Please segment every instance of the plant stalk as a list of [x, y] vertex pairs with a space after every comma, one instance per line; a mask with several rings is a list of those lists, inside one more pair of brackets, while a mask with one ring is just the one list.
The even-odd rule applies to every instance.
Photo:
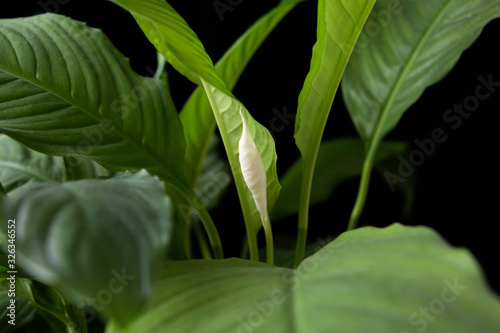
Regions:
[[206, 240], [205, 236], [200, 228], [198, 223], [197, 222], [193, 224], [193, 229], [198, 240], [200, 250], [203, 258], [206, 259], [213, 259], [213, 258], [210, 252], [210, 249]]
[[297, 239], [295, 260], [294, 265], [297, 269], [304, 257], [307, 238], [308, 226], [309, 205], [310, 201], [310, 194], [311, 190], [314, 171], [315, 160], [311, 163], [305, 163], [309, 159], [303, 158], [301, 187], [299, 203], [298, 230], [298, 234]]
[[212, 219], [211, 218], [207, 210], [203, 206], [203, 208], [197, 210], [198, 213], [207, 233], [209, 240], [213, 250], [215, 259], [223, 259], [223, 253], [221, 241], [217, 230]]
[[363, 165], [359, 188], [357, 196], [350, 218], [347, 230], [352, 230], [356, 228], [359, 219], [363, 211], [366, 200], [369, 187], [370, 180], [375, 158], [376, 152], [378, 148], [378, 144], [371, 144], [368, 152], [365, 158]]
[[273, 235], [269, 217], [267, 213], [266, 215], [266, 221], [264, 221], [263, 225], [265, 234], [266, 244], [266, 260], [268, 264], [273, 265], [274, 263], [274, 252]]
[[250, 255], [250, 260], [255, 261], [259, 261], [259, 255], [258, 250], [257, 237], [255, 236], [251, 236], [250, 232], [247, 231], [247, 240], [248, 248]]

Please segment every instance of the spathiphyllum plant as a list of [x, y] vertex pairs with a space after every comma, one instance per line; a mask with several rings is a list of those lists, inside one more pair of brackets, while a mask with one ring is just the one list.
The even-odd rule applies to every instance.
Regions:
[[[246, 107], [232, 91], [243, 71], [265, 39], [291, 10], [300, 10], [302, 0], [283, 0], [248, 28], [215, 64], [197, 35], [175, 8], [164, 0], [110, 0], [133, 17], [159, 55], [156, 74], [149, 78], [133, 72], [127, 58], [119, 52], [102, 31], [63, 15], [49, 13], [0, 21], [0, 332], [211, 333], [293, 332], [500, 333], [500, 299], [489, 287], [477, 261], [468, 250], [451, 247], [432, 227], [385, 223], [386, 227], [357, 226], [367, 198], [371, 176], [397, 160], [400, 172], [381, 171], [390, 188], [413, 190], [400, 171], [415, 167], [419, 154], [410, 154], [410, 162], [397, 158], [409, 149], [406, 143], [384, 140], [428, 87], [441, 80], [454, 67], [463, 52], [477, 39], [486, 24], [500, 16], [500, 0], [317, 0], [316, 39], [308, 72], [299, 95], [294, 120], [294, 138], [301, 157], [286, 170], [278, 170], [274, 135], [254, 118], [256, 111]], [[346, 179], [360, 180], [350, 219], [330, 221], [345, 226], [343, 234], [317, 242], [308, 237], [310, 206], [323, 201]], [[359, 137], [321, 140], [340, 83], [344, 102]], [[172, 97], [167, 70], [181, 74], [197, 86], [179, 111]], [[241, 258], [229, 257], [224, 246], [236, 240], [218, 236], [221, 230], [237, 223], [245, 227]], [[215, 181], [217, 190], [235, 186], [240, 206], [231, 208], [222, 198], [223, 190], [201, 197], [199, 188]], [[444, 140], [445, 133], [437, 127], [428, 141], [422, 141], [420, 155]], [[219, 16], [232, 11], [240, 1], [213, 1], [214, 10]], [[483, 76], [479, 100], [498, 86], [497, 77]], [[240, 219], [211, 219], [216, 208], [239, 211]], [[293, 236], [272, 232], [273, 226], [285, 217]], [[457, 111], [444, 116], [453, 126], [462, 114]]]

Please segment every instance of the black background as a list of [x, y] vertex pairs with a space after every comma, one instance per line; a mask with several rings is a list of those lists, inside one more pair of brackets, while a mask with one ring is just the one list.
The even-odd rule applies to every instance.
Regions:
[[[417, 169], [415, 202], [411, 215], [406, 218], [402, 215], [403, 197], [399, 192], [392, 193], [383, 178], [374, 176], [360, 225], [386, 226], [396, 221], [411, 225], [425, 225], [435, 228], [451, 245], [469, 248], [483, 268], [491, 286], [500, 293], [499, 249], [498, 216], [499, 182], [497, 136], [499, 129], [500, 87], [454, 132], [443, 120], [444, 112], [474, 93], [480, 76], [487, 77], [492, 74], [494, 81], [500, 81], [500, 50], [497, 46], [500, 29], [500, 20], [487, 25], [479, 39], [464, 53], [456, 66], [443, 80], [427, 89], [421, 98], [405, 114], [396, 129], [387, 138], [411, 143], [416, 139], [429, 138], [432, 130], [439, 127], [445, 129], [448, 136], [447, 141], [437, 146], [436, 151]], [[297, 105], [297, 98], [308, 70], [312, 47], [315, 41], [316, 2], [310, 0], [301, 4], [289, 14], [262, 46], [246, 69], [234, 91], [235, 95], [244, 103], [258, 121], [269, 128], [274, 109], [295, 112]], [[139, 73], [146, 75], [156, 66], [156, 53], [129, 14], [108, 1], [57, 0], [37, 1], [3, 0], [0, 4], [0, 18], [28, 16], [49, 10], [86, 22], [91, 26], [103, 29], [116, 46], [131, 60], [132, 67]], [[220, 18], [211, 1], [173, 0], [169, 2], [188, 22], [204, 44], [214, 63], [247, 27], [280, 1], [243, 0]], [[345, 229], [355, 198], [359, 179], [345, 183], [333, 194], [328, 203], [311, 209], [311, 240], [337, 234]], [[237, 257], [243, 233], [243, 223], [235, 191], [232, 187], [223, 198], [223, 206], [211, 213], [219, 227], [227, 255]], [[339, 93], [336, 97], [324, 138], [353, 137], [357, 135]], [[289, 165], [299, 156], [293, 138], [293, 121], [281, 131], [273, 133], [278, 151], [278, 174], [283, 174]], [[169, 77], [175, 101], [179, 108], [194, 89], [193, 85], [170, 68]], [[275, 234], [295, 235], [296, 218], [276, 223]]]

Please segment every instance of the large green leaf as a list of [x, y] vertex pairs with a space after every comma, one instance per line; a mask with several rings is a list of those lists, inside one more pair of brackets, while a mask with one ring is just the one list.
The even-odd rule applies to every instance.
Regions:
[[303, 88], [299, 96], [297, 115], [295, 125], [295, 140], [303, 158], [301, 193], [299, 212], [299, 231], [297, 245], [296, 266], [301, 262], [304, 253], [308, 223], [308, 215], [309, 199], [313, 177], [315, 163], [321, 140], [328, 116], [339, 84], [356, 41], [371, 10], [375, 0], [340, 1], [333, 0], [319, 0], [318, 5], [317, 34], [317, 41], [313, 49], [310, 70], [305, 80]]
[[[225, 84], [228, 90], [232, 90], [244, 69], [252, 57], [263, 42], [276, 26], [283, 18], [289, 12], [302, 0], [282, 0], [277, 6], [259, 19], [249, 28], [245, 32], [225, 53], [215, 66], [216, 71]], [[198, 87], [188, 100], [181, 111], [180, 118], [183, 125], [186, 139], [186, 176], [188, 181], [193, 188], [195, 186], [210, 138], [214, 132], [216, 124], [210, 105], [209, 101], [202, 87]]]
[[359, 192], [349, 225], [350, 230], [355, 226], [363, 208], [374, 160], [378, 146], [386, 134], [394, 128], [403, 114], [420, 96], [426, 88], [443, 78], [457, 62], [462, 52], [472, 44], [486, 24], [495, 17], [500, 17], [500, 3], [495, 0], [454, 0], [416, 1], [406, 0], [396, 4], [390, 0], [380, 0], [377, 4], [369, 21], [346, 71], [342, 87], [344, 99], [352, 119], [367, 147], [367, 152]]
[[[297, 270], [282, 268], [235, 259], [220, 261], [189, 261], [169, 263], [155, 289], [155, 294], [148, 306], [148, 310], [131, 325], [127, 332], [141, 333], [158, 332], [193, 332], [201, 329], [205, 332], [336, 332], [340, 333], [365, 332], [411, 332], [420, 330], [431, 333], [451, 332], [464, 333], [495, 333], [500, 327], [500, 301], [486, 285], [477, 263], [467, 250], [451, 248], [433, 231], [425, 227], [406, 227], [395, 224], [383, 229], [367, 227], [345, 233], [303, 262]], [[119, 333], [119, 329], [110, 323], [106, 333]]]
[[[364, 158], [364, 144], [358, 139], [335, 139], [321, 144], [319, 149], [315, 167], [315, 171], [311, 189], [310, 202], [311, 205], [321, 203], [326, 201], [341, 182], [360, 175]], [[302, 166], [302, 161], [298, 160], [288, 169], [286, 173], [281, 179], [282, 189], [278, 200], [271, 214], [271, 218], [275, 219], [282, 218], [297, 213], [299, 202]], [[396, 156], [405, 152], [408, 147], [405, 143], [389, 142], [382, 145], [377, 155], [377, 162], [381, 162], [390, 157]]]
[[29, 149], [5, 135], [0, 135], [0, 182], [5, 186], [5, 190], [8, 192], [26, 183], [34, 181], [41, 182], [61, 182], [64, 169], [62, 158], [50, 156], [33, 151]]
[[295, 126], [295, 138], [302, 155], [308, 164], [316, 156], [324, 129], [335, 94], [356, 41], [375, 1], [373, 0], [344, 1], [320, 0], [318, 6], [317, 42], [314, 47], [311, 62], [310, 69], [299, 97], [299, 103]]
[[[171, 229], [171, 211], [162, 183], [142, 171], [136, 174], [124, 174], [108, 180], [85, 180], [60, 184], [40, 183], [27, 185], [11, 192], [3, 205], [3, 216], [16, 216], [16, 254], [17, 264], [42, 282], [52, 286], [59, 286], [75, 300], [89, 303], [99, 312], [117, 319], [122, 324], [134, 317], [151, 292], [151, 283], [169, 241]], [[6, 235], [6, 227], [2, 225], [2, 232]]]
[[203, 85], [210, 102], [216, 121], [220, 131], [233, 174], [240, 199], [249, 237], [251, 254], [254, 259], [257, 251], [256, 234], [261, 222], [260, 215], [257, 211], [254, 199], [247, 187], [242, 175], [238, 157], [238, 142], [242, 133], [242, 119], [240, 115], [240, 109], [250, 126], [251, 134], [263, 161], [267, 179], [267, 205], [270, 209], [277, 199], [280, 186], [277, 178], [276, 167], [276, 156], [273, 139], [269, 132], [264, 127], [254, 120], [243, 105], [234, 97], [216, 71], [209, 56], [205, 51], [201, 42], [183, 18], [168, 4], [162, 0], [110, 0], [129, 11], [135, 18], [148, 38], [155, 46], [176, 69], [194, 82]]
[[0, 20], [0, 131], [31, 148], [50, 155], [74, 156], [94, 160], [110, 169], [137, 171], [144, 167], [152, 174], [158, 175], [177, 186], [183, 186], [183, 160], [185, 144], [177, 113], [169, 108], [164, 85], [157, 79], [141, 77], [132, 71], [126, 58], [118, 52], [101, 31], [89, 28], [84, 24], [59, 15], [47, 14], [26, 18]]
[[365, 29], [378, 27], [379, 34], [375, 35], [369, 31], [364, 32], [346, 71], [342, 87], [345, 101], [354, 123], [363, 140], [374, 144], [382, 139], [390, 130], [394, 128], [403, 114], [420, 96], [426, 88], [440, 80], [448, 73], [458, 60], [463, 51], [469, 47], [479, 35], [484, 26], [493, 19], [500, 16], [500, 3], [496, 0], [452, 0], [420, 1], [403, 0], [395, 9], [391, 0], [379, 0], [374, 8], [373, 12], [379, 15], [372, 15]]

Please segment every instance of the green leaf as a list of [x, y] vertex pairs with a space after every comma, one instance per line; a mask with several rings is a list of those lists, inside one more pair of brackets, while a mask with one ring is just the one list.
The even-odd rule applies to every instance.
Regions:
[[[415, 192], [417, 181], [417, 172], [403, 179], [397, 178], [398, 167], [400, 166], [400, 162], [399, 158], [389, 158], [375, 164], [375, 169], [385, 180], [389, 186], [389, 188], [393, 193], [398, 191], [403, 195], [405, 200], [403, 209], [402, 210], [402, 215], [403, 219], [408, 220], [412, 212], [415, 199]], [[386, 142], [382, 142], [376, 155], [378, 155], [386, 144]], [[403, 154], [410, 154], [409, 149]]]
[[157, 49], [174, 68], [196, 84], [201, 85], [201, 78], [219, 87], [224, 87], [224, 83], [220, 79], [213, 69], [213, 62], [205, 51], [204, 47], [193, 30], [188, 25], [186, 21], [166, 2], [162, 0], [109, 0], [112, 2], [130, 12], [134, 17], [147, 37]]
[[6, 193], [29, 182], [61, 182], [63, 173], [63, 163], [62, 158], [50, 156], [33, 151], [29, 149], [5, 135], [0, 135], [0, 181], [5, 187]]
[[309, 199], [315, 164], [322, 136], [335, 94], [356, 41], [371, 10], [375, 0], [341, 1], [329, 0], [318, 0], [317, 41], [313, 49], [310, 70], [305, 80], [303, 88], [299, 96], [294, 138], [303, 160], [301, 192], [299, 211], [299, 231], [297, 245], [296, 266], [302, 260], [304, 253], [308, 223], [308, 215]]
[[299, 102], [295, 126], [295, 139], [303, 157], [308, 164], [315, 158], [335, 94], [356, 41], [375, 1], [371, 0], [353, 1], [348, 2], [327, 0], [320, 0], [318, 4], [318, 14], [317, 41], [314, 47], [311, 62], [310, 69], [299, 97]]
[[[0, 183], [0, 195], [5, 194], [7, 193], [3, 186], [1, 182]], [[1, 200], [0, 203], [1, 205]]]
[[276, 157], [273, 139], [269, 132], [254, 120], [240, 102], [236, 100], [217, 73], [210, 58], [206, 53], [201, 42], [185, 21], [172, 7], [162, 0], [151, 0], [147, 2], [136, 0], [111, 0], [129, 11], [137, 21], [148, 38], [173, 66], [181, 73], [197, 84], [202, 84], [210, 101], [223, 141], [231, 166], [241, 203], [250, 241], [250, 248], [253, 259], [257, 259], [256, 233], [261, 222], [260, 216], [255, 206], [254, 200], [243, 179], [238, 159], [238, 141], [241, 135], [242, 123], [240, 109], [249, 123], [253, 137], [265, 166], [265, 171], [270, 178], [267, 179], [267, 205], [271, 209], [277, 198], [280, 186], [277, 178], [276, 167]]
[[107, 180], [85, 180], [60, 184], [45, 183], [28, 185], [11, 192], [4, 204], [5, 216], [16, 216], [16, 257], [18, 265], [41, 281], [51, 286], [58, 286], [76, 302], [89, 303], [99, 313], [114, 318], [123, 324], [134, 317], [151, 292], [151, 284], [169, 241], [171, 229], [171, 211], [162, 183], [142, 171], [136, 174], [123, 174]]
[[346, 71], [342, 89], [345, 101], [356, 128], [364, 141], [373, 145], [380, 141], [390, 130], [394, 128], [403, 114], [421, 95], [426, 88], [440, 80], [453, 68], [464, 50], [468, 48], [479, 35], [486, 24], [493, 19], [500, 16], [500, 3], [495, 0], [438, 0], [431, 3], [419, 1], [404, 0], [396, 9], [389, 11], [391, 0], [379, 0], [372, 11], [379, 14], [383, 11], [389, 16], [387, 25], [381, 27], [374, 15], [370, 17], [367, 27], [377, 25], [381, 33], [373, 37], [364, 32]]
[[[346, 71], [342, 87], [344, 99], [352, 119], [367, 148], [367, 153], [358, 196], [349, 224], [349, 229], [354, 228], [363, 209], [374, 159], [378, 146], [388, 132], [394, 128], [404, 113], [421, 95], [426, 88], [443, 78], [457, 62], [462, 52], [469, 47], [478, 36], [485, 25], [495, 17], [500, 17], [500, 4], [495, 0], [440, 0], [431, 2], [405, 0], [395, 6], [391, 0], [382, 0], [377, 2], [374, 13], [367, 24], [366, 29], [377, 27], [379, 33], [364, 32]], [[381, 25], [376, 19], [387, 21]]]
[[[325, 202], [339, 185], [346, 180], [359, 176], [361, 173], [364, 156], [364, 144], [358, 139], [337, 139], [324, 142], [320, 145], [316, 162], [315, 171], [311, 189], [310, 204], [312, 205]], [[297, 213], [299, 202], [302, 161], [298, 160], [291, 166], [281, 180], [282, 188], [279, 198], [271, 215], [271, 219], [279, 219]], [[383, 143], [377, 155], [377, 162], [382, 162], [387, 158], [401, 154], [408, 148], [406, 144], [394, 142]]]
[[[155, 292], [145, 312], [124, 332], [192, 332], [202, 327], [205, 332], [336, 332], [340, 333], [365, 332], [411, 332], [419, 330], [431, 333], [446, 332], [468, 333], [472, 332], [495, 333], [500, 326], [500, 301], [486, 285], [477, 263], [467, 250], [451, 248], [431, 229], [424, 227], [407, 227], [395, 224], [383, 229], [367, 227], [345, 233], [310, 257], [304, 260], [297, 270], [282, 268], [235, 259], [219, 261], [192, 261], [170, 262], [154, 288]], [[111, 323], [105, 333], [122, 332]]]
[[165, 86], [158, 79], [141, 77], [131, 70], [128, 59], [118, 52], [104, 34], [99, 30], [89, 28], [84, 24], [59, 15], [45, 14], [26, 18], [0, 20], [0, 131], [31, 148], [50, 155], [73, 156], [93, 160], [112, 170], [122, 170], [137, 171], [144, 168], [179, 187], [183, 186], [183, 160], [185, 144], [181, 125], [176, 112], [168, 108], [168, 99], [165, 93]]
[[[259, 19], [241, 35], [235, 43], [231, 46], [217, 63], [215, 67], [217, 73], [226, 85], [228, 90], [232, 90], [236, 84], [244, 69], [252, 57], [263, 42], [276, 26], [297, 4], [304, 0], [282, 0], [278, 5]], [[186, 139], [186, 176], [191, 186], [195, 186], [210, 138], [213, 134], [216, 126], [216, 122], [208, 99], [202, 87], [198, 87], [185, 104], [180, 114], [180, 118], [183, 125]]]
[[[224, 92], [209, 84], [204, 82], [205, 89], [213, 109], [225, 147], [237, 188], [245, 219], [248, 234], [250, 238], [255, 239], [262, 222], [253, 197], [244, 180], [239, 159], [239, 141], [242, 135], [243, 126], [239, 110], [241, 110], [262, 160], [266, 174], [267, 209], [271, 211], [279, 195], [280, 186], [277, 175], [276, 164], [277, 157], [273, 138], [267, 129], [254, 120], [239, 101], [231, 97]], [[255, 244], [250, 244], [252, 253], [255, 253]]]

